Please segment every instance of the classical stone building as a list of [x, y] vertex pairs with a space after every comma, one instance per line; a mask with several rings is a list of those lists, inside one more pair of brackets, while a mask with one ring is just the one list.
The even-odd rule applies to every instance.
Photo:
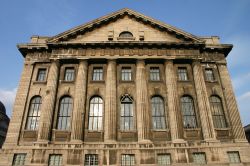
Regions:
[[0, 156], [0, 165], [107, 165], [198, 165], [204, 164], [221, 166], [225, 165], [250, 165], [250, 147], [246, 140], [226, 63], [226, 58], [232, 48], [232, 44], [221, 44], [217, 36], [205, 37], [198, 37], [129, 9], [123, 9], [79, 26], [52, 37], [33, 36], [30, 43], [17, 45], [24, 58], [24, 66], [15, 102], [7, 138]]
[[6, 111], [5, 107], [1, 101], [0, 102], [0, 148], [1, 148], [5, 140], [7, 133], [9, 122], [10, 121], [8, 116], [6, 115]]

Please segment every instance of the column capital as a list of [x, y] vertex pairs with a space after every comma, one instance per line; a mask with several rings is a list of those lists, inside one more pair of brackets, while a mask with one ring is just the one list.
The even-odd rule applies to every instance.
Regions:
[[165, 63], [165, 65], [169, 64], [173, 64], [173, 59], [165, 59], [164, 65]]
[[116, 64], [116, 59], [107, 59], [107, 63], [109, 64], [113, 64], [111, 63]]
[[139, 59], [136, 61], [136, 65], [139, 66], [145, 66], [145, 60], [143, 59]]

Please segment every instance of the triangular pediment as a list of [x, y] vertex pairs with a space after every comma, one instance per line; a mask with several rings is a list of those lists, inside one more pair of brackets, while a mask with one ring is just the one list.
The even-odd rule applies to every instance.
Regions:
[[[201, 43], [205, 41], [191, 34], [169, 25], [129, 9], [126, 8], [102, 17], [85, 24], [79, 26], [62, 33], [50, 38], [48, 41], [49, 43], [66, 42], [79, 43], [86, 42], [121, 41], [154, 41], [179, 43], [180, 42], [188, 42]], [[131, 32], [133, 36], [132, 38], [123, 38], [118, 36], [123, 32]]]

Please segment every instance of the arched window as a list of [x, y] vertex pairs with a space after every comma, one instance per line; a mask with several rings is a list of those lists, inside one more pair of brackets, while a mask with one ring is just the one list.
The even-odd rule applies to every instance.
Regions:
[[181, 109], [182, 113], [183, 121], [184, 128], [195, 128], [197, 127], [197, 123], [196, 118], [194, 107], [193, 100], [190, 96], [184, 96], [182, 97], [181, 98]]
[[72, 104], [72, 98], [68, 96], [62, 98], [61, 97], [59, 110], [58, 117], [57, 129], [62, 130], [69, 130], [71, 125], [71, 120]]
[[42, 103], [41, 98], [40, 96], [36, 96], [31, 99], [29, 109], [27, 121], [26, 125], [26, 129], [29, 130], [37, 130], [39, 125], [40, 113], [40, 108]]
[[133, 38], [133, 34], [131, 32], [127, 31], [124, 31], [120, 33], [119, 36], [121, 38]]
[[151, 101], [151, 105], [152, 117], [153, 129], [164, 129], [166, 128], [165, 119], [164, 103], [162, 98], [158, 96], [154, 96], [156, 97], [152, 97]]
[[133, 106], [133, 102], [132, 98], [128, 95], [126, 95], [121, 98], [121, 105], [120, 122], [120, 129], [123, 130], [133, 130], [134, 128], [134, 119]]
[[93, 97], [90, 101], [89, 118], [89, 123], [88, 128], [89, 130], [93, 130], [97, 131], [102, 130], [102, 125], [103, 121], [102, 123], [103, 111], [103, 101], [101, 97]]
[[227, 127], [227, 126], [224, 114], [222, 103], [220, 98], [216, 96], [211, 96], [210, 99], [210, 101], [212, 109], [212, 114], [214, 126], [216, 128], [223, 128]]

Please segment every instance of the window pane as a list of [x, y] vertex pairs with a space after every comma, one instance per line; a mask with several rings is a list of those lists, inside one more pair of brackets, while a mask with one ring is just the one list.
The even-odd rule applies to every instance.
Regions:
[[58, 120], [57, 129], [62, 130], [69, 130], [70, 128], [71, 121], [70, 118], [71, 120], [72, 104], [73, 104], [72, 101], [71, 97], [63, 97], [60, 102], [60, 106], [58, 116]]
[[99, 67], [98, 68], [94, 68], [93, 71], [93, 73], [92, 80], [96, 81], [100, 81], [103, 80], [103, 69]]
[[222, 103], [220, 98], [216, 96], [211, 96], [210, 99], [210, 101], [212, 109], [212, 114], [214, 126], [216, 128], [226, 128], [227, 126], [224, 113]]
[[214, 81], [215, 80], [214, 76], [213, 71], [212, 69], [205, 69], [206, 80], [209, 81]]
[[157, 67], [154, 67], [150, 68], [150, 80], [153, 81], [159, 81], [160, 79], [160, 69]]
[[65, 71], [64, 80], [67, 81], [73, 81], [74, 79], [75, 72], [74, 68], [66, 68]]
[[88, 124], [89, 130], [102, 130], [102, 123], [103, 107], [103, 102], [101, 98], [99, 97], [93, 97], [90, 101], [89, 118], [89, 126]]
[[29, 130], [37, 130], [38, 128], [40, 116], [41, 99], [41, 97], [39, 96], [32, 98], [31, 100], [28, 116], [26, 125], [26, 129]]
[[122, 80], [125, 81], [131, 81], [132, 79], [132, 71], [130, 67], [128, 67], [124, 68], [126, 67], [122, 68], [121, 75]]
[[206, 164], [206, 158], [205, 153], [193, 153], [193, 162], [197, 164]]
[[133, 114], [133, 105], [132, 100], [128, 97], [124, 97], [121, 101], [121, 106], [120, 123], [120, 129], [123, 130], [132, 130], [134, 129]]
[[171, 163], [171, 158], [170, 154], [158, 154], [157, 157], [157, 161], [158, 165], [170, 165]]
[[187, 69], [188, 68], [178, 68], [178, 79], [182, 81], [184, 81], [188, 80]]
[[239, 152], [227, 152], [228, 154], [229, 162], [232, 163], [240, 163], [241, 162], [240, 159]]
[[84, 165], [87, 166], [98, 166], [98, 155], [96, 154], [86, 154], [85, 156], [85, 160]]
[[26, 154], [14, 154], [14, 156], [12, 164], [14, 166], [21, 166], [25, 165], [25, 162]]
[[37, 78], [36, 80], [39, 81], [45, 81], [46, 77], [46, 69], [38, 69]]
[[193, 100], [192, 98], [188, 96], [185, 96], [181, 98], [181, 106], [183, 121], [184, 128], [196, 128], [197, 126], [196, 117], [194, 109]]
[[124, 166], [131, 166], [135, 165], [135, 155], [131, 154], [123, 154], [121, 157], [121, 165]]
[[151, 107], [152, 115], [153, 129], [165, 129], [166, 127], [165, 122], [165, 118], [164, 105], [163, 101], [161, 97], [153, 97], [151, 100]]
[[49, 156], [49, 166], [61, 166], [62, 164], [62, 155], [60, 154], [53, 154]]

